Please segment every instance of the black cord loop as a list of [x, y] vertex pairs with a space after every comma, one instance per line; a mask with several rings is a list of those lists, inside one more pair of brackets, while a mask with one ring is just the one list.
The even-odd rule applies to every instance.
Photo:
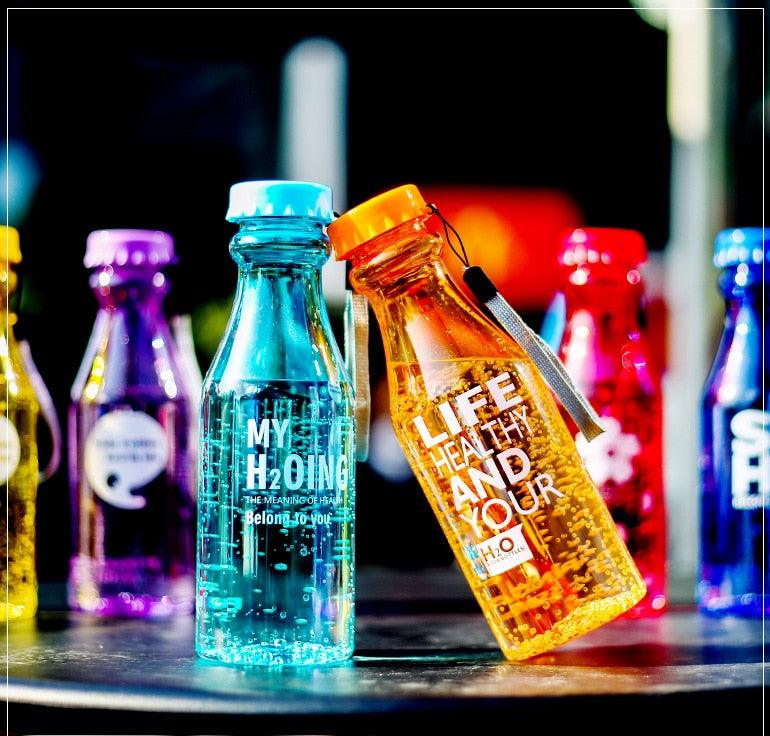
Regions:
[[[470, 268], [470, 263], [462, 239], [458, 232], [448, 221], [442, 214], [435, 204], [428, 203], [427, 206], [433, 214], [435, 214], [442, 222], [446, 240], [453, 253], [463, 264], [465, 268]], [[459, 244], [459, 250], [450, 237], [449, 231], [450, 229]]]

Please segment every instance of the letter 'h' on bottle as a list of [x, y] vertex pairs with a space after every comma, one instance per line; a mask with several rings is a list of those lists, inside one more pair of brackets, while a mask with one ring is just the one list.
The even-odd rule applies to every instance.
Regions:
[[635, 605], [646, 589], [601, 497], [582, 466], [573, 441], [549, 391], [531, 359], [517, 343], [464, 298], [447, 276], [439, 255], [444, 242], [430, 226], [431, 211], [415, 186], [407, 185], [378, 196], [349, 211], [330, 226], [329, 233], [337, 258], [351, 260], [351, 283], [369, 298], [381, 328], [387, 361], [392, 419], [396, 434], [467, 579], [506, 657], [516, 660], [531, 657], [601, 625]]
[[323, 185], [295, 182], [258, 181], [236, 184], [231, 190], [227, 219], [239, 225], [229, 250], [239, 269], [238, 285], [230, 321], [203, 387], [198, 511], [196, 649], [200, 656], [226, 663], [249, 665], [312, 664], [346, 660], [353, 652], [354, 581], [353, 536], [355, 423], [353, 390], [332, 331], [320, 288], [320, 272], [330, 253], [326, 229], [333, 216], [331, 190]]

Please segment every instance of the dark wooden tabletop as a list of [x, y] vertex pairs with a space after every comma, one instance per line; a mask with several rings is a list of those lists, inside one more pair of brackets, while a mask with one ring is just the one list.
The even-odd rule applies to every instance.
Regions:
[[741, 707], [746, 717], [762, 714], [762, 622], [733, 619], [707, 619], [690, 610], [675, 610], [654, 621], [620, 620], [524, 665], [504, 661], [482, 617], [476, 613], [369, 615], [359, 617], [356, 657], [349, 663], [316, 667], [236, 669], [196, 660], [192, 651], [193, 620], [186, 618], [163, 622], [95, 621], [64, 614], [42, 613], [37, 621], [12, 625], [7, 636], [9, 717], [11, 732], [80, 733], [390, 733], [402, 723], [429, 726], [456, 725], [467, 719], [515, 716], [517, 725], [554, 723], [573, 718], [585, 724], [635, 714], [646, 718], [673, 705], [690, 707], [690, 720], [708, 722], [714, 707]]

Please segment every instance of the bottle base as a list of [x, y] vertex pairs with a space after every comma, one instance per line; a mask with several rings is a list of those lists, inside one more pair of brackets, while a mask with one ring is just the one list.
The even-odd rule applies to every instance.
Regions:
[[642, 600], [623, 614], [621, 618], [628, 619], [657, 618], [664, 614], [668, 607], [668, 602], [664, 593], [658, 593], [651, 595], [648, 593]]
[[0, 602], [0, 622], [27, 620], [34, 618], [37, 612], [37, 601], [27, 602], [15, 602], [11, 601], [10, 603]]
[[726, 596], [712, 597], [707, 600], [701, 599], [698, 604], [699, 611], [708, 617], [722, 617], [733, 616], [745, 618], [763, 618], [763, 616], [770, 616], [770, 596], [756, 593], [737, 596]]
[[583, 603], [555, 625], [550, 630], [512, 647], [501, 644], [505, 657], [512, 661], [520, 661], [539, 655], [593, 630], [629, 611], [643, 598], [645, 591], [643, 586], [610, 598]]
[[95, 616], [109, 618], [140, 618], [159, 619], [192, 614], [194, 607], [193, 599], [183, 599], [167, 596], [159, 596], [141, 595], [124, 592], [117, 594], [100, 596], [96, 595], [81, 595], [70, 599], [69, 604], [72, 611]]
[[304, 642], [281, 642], [273, 644], [258, 644], [227, 648], [196, 645], [196, 654], [203, 659], [231, 665], [248, 666], [319, 665], [345, 661], [352, 656], [352, 647], [333, 646]]

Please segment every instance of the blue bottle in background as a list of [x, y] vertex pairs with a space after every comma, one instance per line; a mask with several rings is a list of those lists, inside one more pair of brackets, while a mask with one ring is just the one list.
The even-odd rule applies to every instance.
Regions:
[[701, 537], [700, 574], [697, 594], [700, 610], [713, 615], [761, 616], [763, 610], [768, 611], [768, 595], [762, 592], [769, 587], [767, 547], [763, 545], [763, 528], [767, 526], [770, 501], [770, 417], [766, 403], [767, 370], [763, 360], [763, 267], [766, 256], [766, 239], [761, 228], [723, 230], [716, 238], [714, 264], [721, 269], [720, 286], [726, 301], [724, 329], [714, 363], [705, 387], [702, 408], [701, 499]]
[[230, 321], [203, 387], [198, 508], [196, 651], [200, 656], [230, 664], [254, 665], [313, 664], [347, 659], [353, 652], [354, 582], [353, 540], [355, 423], [353, 390], [332, 331], [320, 288], [321, 268], [330, 255], [326, 227], [333, 218], [331, 189], [315, 183], [243, 182], [232, 187], [227, 219], [240, 227], [230, 244], [230, 254], [239, 266], [238, 285]]

